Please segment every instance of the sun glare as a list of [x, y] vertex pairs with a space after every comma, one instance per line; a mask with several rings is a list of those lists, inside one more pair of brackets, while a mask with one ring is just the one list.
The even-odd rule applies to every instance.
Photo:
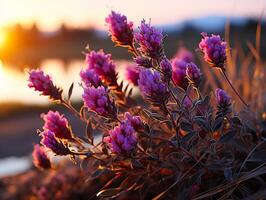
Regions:
[[3, 46], [5, 43], [7, 39], [7, 35], [6, 32], [0, 30], [0, 49], [2, 45]]
[[4, 71], [3, 73], [3, 64], [1, 60], [0, 61], [0, 83], [2, 83], [3, 75]]

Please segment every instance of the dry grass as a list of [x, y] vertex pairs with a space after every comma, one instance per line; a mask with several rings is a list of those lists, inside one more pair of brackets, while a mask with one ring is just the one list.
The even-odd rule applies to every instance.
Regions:
[[[255, 44], [247, 40], [245, 45], [236, 42], [235, 46], [228, 49], [227, 54], [227, 66], [226, 68], [229, 78], [234, 85], [234, 86], [243, 98], [247, 101], [251, 108], [251, 109], [255, 111], [258, 116], [262, 116], [263, 113], [266, 109], [266, 86], [265, 82], [266, 78], [266, 64], [265, 59], [260, 56], [261, 26], [261, 21], [260, 19], [257, 26], [256, 35], [256, 40]], [[211, 68], [201, 59], [201, 64], [203, 72], [207, 80], [204, 86], [204, 91], [207, 92], [210, 88], [214, 91], [217, 87], [221, 87], [225, 89], [236, 101], [240, 101], [239, 100], [223, 77], [219, 70]], [[225, 39], [228, 44], [230, 44], [230, 23], [228, 22], [225, 28]], [[234, 106], [239, 111], [243, 104], [237, 102]], [[246, 45], [249, 49], [249, 53], [244, 53], [243, 46]], [[199, 56], [200, 59], [203, 56]]]

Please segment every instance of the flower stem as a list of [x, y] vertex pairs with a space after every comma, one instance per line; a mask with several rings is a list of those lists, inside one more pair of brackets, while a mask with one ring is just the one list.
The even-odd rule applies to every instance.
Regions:
[[224, 76], [226, 80], [232, 89], [242, 102], [246, 107], [248, 107], [247, 103], [246, 103], [236, 90], [230, 81], [226, 74], [224, 70], [221, 69], [222, 73]]
[[202, 100], [202, 97], [198, 88], [196, 87], [194, 87], [195, 90], [197, 94], [198, 98], [198, 99]]
[[175, 96], [169, 85], [168, 84], [168, 89], [171, 95], [179, 107], [180, 109], [181, 105], [180, 102], [178, 100]]
[[135, 44], [133, 44], [129, 46], [129, 50], [132, 54], [133, 53], [134, 56], [137, 57], [139, 55], [134, 45]]
[[71, 112], [83, 121], [87, 123], [87, 120], [83, 118], [79, 112], [70, 104], [63, 99], [62, 98], [61, 102], [64, 106], [68, 108]]
[[179, 130], [176, 123], [175, 122], [174, 118], [172, 114], [167, 107], [165, 103], [164, 102], [163, 107], [164, 111], [169, 115], [171, 122], [176, 132], [177, 138], [178, 143], [179, 141], [179, 135], [178, 130]]

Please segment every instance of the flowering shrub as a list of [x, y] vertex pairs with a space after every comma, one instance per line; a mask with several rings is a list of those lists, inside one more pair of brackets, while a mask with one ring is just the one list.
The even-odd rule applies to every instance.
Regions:
[[[120, 14], [113, 12], [106, 18], [111, 38], [117, 45], [127, 48], [132, 54], [135, 64], [127, 68], [127, 77], [132, 84], [125, 86], [117, 80], [118, 75], [115, 63], [112, 59], [110, 54], [105, 54], [103, 50], [91, 51], [86, 54], [87, 68], [80, 71], [81, 85], [84, 91], [82, 97], [84, 104], [79, 111], [72, 106], [70, 101], [73, 85], [69, 88], [67, 100], [63, 97], [61, 89], [55, 87], [50, 77], [40, 70], [30, 70], [29, 86], [65, 106], [86, 124], [86, 137], [78, 138], [65, 117], [57, 112], [50, 111], [42, 116], [45, 123], [40, 134], [42, 147], [36, 146], [33, 154], [35, 166], [43, 169], [49, 167], [46, 151], [51, 151], [57, 155], [68, 156], [73, 160], [82, 164], [89, 162], [90, 180], [101, 176], [107, 172], [113, 174], [108, 182], [95, 194], [94, 198], [139, 199], [224, 199], [228, 197], [236, 199], [262, 197], [265, 192], [265, 175], [266, 171], [265, 160], [265, 119], [260, 122], [229, 80], [225, 71], [227, 58], [226, 51], [228, 44], [221, 40], [221, 36], [202, 34], [203, 38], [199, 44], [204, 60], [212, 67], [220, 69], [228, 83], [243, 103], [242, 111], [234, 111], [234, 100], [222, 89], [217, 89], [208, 93], [201, 93], [200, 86], [204, 75], [199, 68], [193, 61], [193, 55], [185, 50], [179, 53], [171, 61], [166, 57], [163, 47], [163, 34], [149, 23], [142, 21], [138, 32], [133, 33], [133, 22], [127, 22], [127, 18]], [[145, 102], [136, 102], [131, 95], [133, 86], [138, 86]], [[94, 136], [100, 132], [102, 139], [95, 145]]]

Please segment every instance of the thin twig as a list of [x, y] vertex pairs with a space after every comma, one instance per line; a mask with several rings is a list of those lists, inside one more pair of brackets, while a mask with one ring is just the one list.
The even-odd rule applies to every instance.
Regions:
[[86, 123], [87, 123], [87, 120], [83, 118], [79, 112], [70, 104], [63, 99], [62, 98], [61, 103], [67, 108], [76, 116]]
[[257, 148], [265, 142], [265, 140], [262, 141], [255, 146], [249, 153], [242, 164], [237, 174], [239, 175], [242, 170], [242, 169], [250, 157]]
[[247, 108], [248, 106], [248, 105], [239, 94], [234, 87], [227, 76], [224, 70], [221, 69], [221, 71], [225, 78], [228, 83], [232, 89], [242, 102]]
[[194, 168], [195, 167], [199, 164], [204, 157], [205, 157], [206, 153], [204, 153], [201, 157], [197, 163], [195, 163], [188, 171], [187, 170], [185, 174], [177, 180], [169, 187], [163, 192], [159, 194], [159, 195], [152, 199], [153, 200], [158, 200], [162, 198], [165, 194], [177, 184], [185, 178]]

